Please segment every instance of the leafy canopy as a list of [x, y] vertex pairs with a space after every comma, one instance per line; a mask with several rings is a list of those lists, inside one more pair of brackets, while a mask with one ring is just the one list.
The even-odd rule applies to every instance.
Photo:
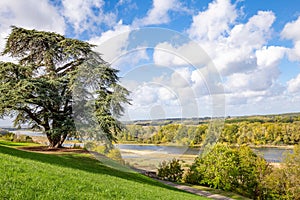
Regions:
[[50, 144], [52, 147], [61, 146], [67, 136], [76, 132], [74, 117], [79, 117], [80, 113], [75, 116], [73, 109], [76, 97], [80, 96], [80, 99], [85, 105], [90, 97], [95, 97], [93, 108], [96, 118], [97, 126], [105, 135], [108, 141], [112, 141], [121, 128], [119, 123], [116, 118], [122, 114], [123, 110], [122, 104], [129, 102], [127, 97], [129, 93], [126, 89], [119, 85], [118, 70], [111, 68], [110, 65], [103, 60], [100, 55], [92, 50], [94, 46], [86, 42], [68, 38], [52, 32], [48, 32], [33, 30], [27, 30], [23, 28], [16, 27], [12, 27], [12, 31], [7, 40], [5, 48], [2, 54], [12, 57], [16, 62], [0, 62], [0, 117], [14, 116], [14, 126], [26, 124], [36, 128], [41, 128], [46, 134]]

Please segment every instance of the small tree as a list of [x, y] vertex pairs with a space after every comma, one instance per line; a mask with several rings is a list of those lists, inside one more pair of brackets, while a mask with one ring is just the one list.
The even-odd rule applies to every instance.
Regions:
[[61, 147], [64, 141], [68, 135], [76, 132], [74, 118], [73, 106], [74, 104], [73, 94], [76, 83], [83, 81], [78, 75], [78, 71], [92, 66], [93, 70], [92, 78], [84, 83], [86, 86], [81, 88], [81, 95], [87, 97], [90, 92], [89, 88], [93, 87], [97, 95], [95, 102], [94, 110], [96, 114], [97, 121], [101, 129], [106, 135], [109, 141], [113, 140], [116, 133], [121, 129], [117, 119], [112, 115], [119, 116], [123, 110], [122, 103], [128, 103], [127, 96], [129, 92], [118, 84], [117, 70], [110, 67], [97, 53], [92, 51], [93, 45], [79, 40], [66, 38], [64, 36], [54, 33], [32, 30], [28, 30], [16, 27], [12, 27], [12, 31], [7, 40], [3, 55], [8, 55], [17, 60], [17, 63], [7, 62], [0, 62], [0, 110], [1, 118], [8, 115], [15, 116], [14, 125], [26, 124], [36, 127], [42, 128], [48, 139], [51, 147]]
[[195, 183], [228, 191], [234, 191], [251, 198], [258, 198], [264, 195], [262, 181], [269, 171], [269, 167], [266, 161], [262, 158], [258, 156], [247, 146], [242, 146], [238, 148], [233, 148], [227, 145], [218, 143], [210, 149], [207, 153], [199, 156], [192, 165], [184, 178], [187, 183]]
[[158, 177], [162, 178], [163, 180], [167, 180], [175, 182], [177, 182], [181, 180], [183, 175], [184, 170], [182, 168], [179, 160], [175, 158], [172, 159], [172, 160], [168, 162], [164, 161], [161, 163], [160, 164], [158, 170]]
[[294, 146], [293, 153], [287, 153], [285, 158], [280, 167], [276, 168], [273, 169], [272, 173], [271, 173], [267, 176], [263, 182], [263, 183], [266, 188], [268, 192], [268, 196], [267, 197], [275, 199], [300, 199], [300, 144]]

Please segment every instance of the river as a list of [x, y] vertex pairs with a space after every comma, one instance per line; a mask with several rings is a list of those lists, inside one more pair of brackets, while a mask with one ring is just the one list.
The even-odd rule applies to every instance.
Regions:
[[[186, 146], [179, 146], [157, 145], [133, 144], [116, 144], [116, 148], [120, 149], [121, 154], [123, 159], [128, 163], [138, 168], [149, 170], [153, 170], [157, 168], [159, 164], [164, 160], [170, 160], [173, 158], [184, 160], [187, 164], [191, 164], [194, 160], [196, 156], [200, 154], [201, 152], [200, 148], [190, 148]], [[271, 147], [265, 148], [252, 148], [257, 154], [261, 155], [269, 162], [273, 162], [277, 163], [282, 161], [284, 157], [284, 152], [288, 151], [291, 152], [293, 151], [290, 149], [279, 148]], [[17, 134], [20, 134], [32, 136], [40, 136], [45, 137], [45, 135], [40, 132], [26, 131], [11, 131]], [[72, 145], [71, 141], [68, 141], [69, 144], [65, 144], [66, 147], [71, 147]]]
[[[159, 164], [164, 160], [170, 160], [173, 158], [184, 160], [187, 164], [191, 164], [194, 160], [196, 156], [200, 154], [201, 152], [200, 148], [190, 148], [186, 146], [174, 146], [152, 145], [126, 144], [117, 144], [116, 147], [120, 149], [121, 153], [123, 159], [133, 166], [147, 170], [153, 170], [157, 168]], [[284, 152], [288, 151], [292, 153], [292, 149], [288, 149], [268, 147], [269, 148], [252, 148], [256, 153], [263, 156], [268, 162], [277, 162], [277, 163], [282, 161], [284, 157]]]

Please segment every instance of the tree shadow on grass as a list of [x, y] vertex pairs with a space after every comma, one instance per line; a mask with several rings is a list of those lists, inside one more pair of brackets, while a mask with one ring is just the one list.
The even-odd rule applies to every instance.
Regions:
[[24, 151], [0, 145], [0, 153], [6, 154], [24, 159], [28, 159], [53, 165], [81, 170], [92, 173], [96, 173], [103, 174], [120, 178], [141, 183], [164, 188], [166, 189], [188, 193], [188, 192], [183, 191], [164, 184], [154, 180], [141, 174], [137, 173], [133, 171], [132, 172], [128, 171], [122, 171], [112, 168], [93, 158], [86, 156], [75, 154], [62, 154], [58, 155], [37, 153]]

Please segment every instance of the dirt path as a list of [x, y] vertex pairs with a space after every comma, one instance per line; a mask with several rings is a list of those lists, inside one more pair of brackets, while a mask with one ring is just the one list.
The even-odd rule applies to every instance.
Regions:
[[165, 184], [176, 188], [182, 190], [199, 195], [199, 196], [203, 196], [214, 199], [221, 200], [232, 200], [234, 199], [217, 194], [213, 194], [209, 192], [194, 188], [184, 185], [180, 185], [175, 183], [161, 180], [155, 179]]
[[214, 194], [207, 191], [202, 190], [185, 185], [177, 184], [176, 183], [162, 180], [157, 177], [156, 172], [152, 171], [147, 171], [142, 169], [138, 169], [134, 167], [131, 168], [135, 171], [151, 178], [162, 183], [178, 189], [182, 190], [195, 194], [213, 199], [220, 200], [233, 200], [232, 198], [224, 196], [218, 194]]
[[56, 153], [66, 153], [64, 152], [73, 153], [90, 153], [86, 150], [82, 149], [66, 148], [50, 148], [47, 146], [31, 146], [27, 147], [18, 147], [18, 149], [22, 150], [35, 152], [55, 154]]

